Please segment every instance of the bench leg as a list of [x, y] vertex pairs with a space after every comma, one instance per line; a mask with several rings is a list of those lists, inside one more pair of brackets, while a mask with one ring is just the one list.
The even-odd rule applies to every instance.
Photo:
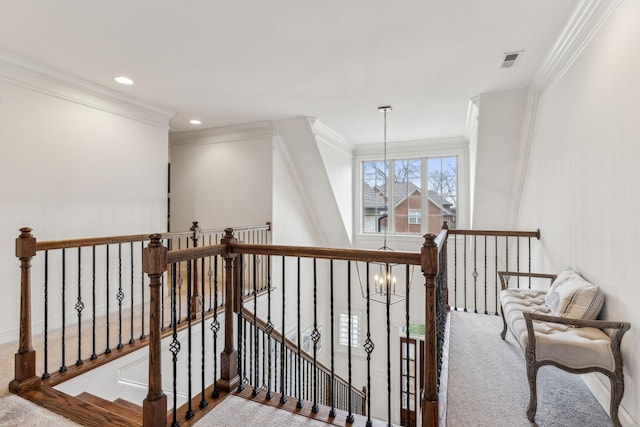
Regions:
[[618, 375], [614, 375], [610, 376], [611, 389], [610, 415], [613, 425], [616, 427], [621, 427], [618, 412], [619, 406], [623, 396], [624, 390], [624, 383], [623, 374], [621, 373]]
[[503, 325], [503, 329], [500, 335], [501, 335], [502, 340], [505, 340], [505, 338], [507, 330], [507, 325], [506, 320], [504, 316], [504, 312], [501, 306], [501, 314]]
[[527, 409], [527, 417], [530, 422], [534, 422], [537, 409], [537, 373], [538, 367], [528, 361], [527, 362], [527, 374], [530, 390], [530, 400]]

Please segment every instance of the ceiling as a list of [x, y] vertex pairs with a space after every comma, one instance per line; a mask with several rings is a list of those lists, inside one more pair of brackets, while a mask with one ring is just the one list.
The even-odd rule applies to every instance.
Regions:
[[[526, 87], [570, 16], [578, 0], [319, 0], [195, 0], [184, 2], [172, 0], [121, 0], [99, 1], [75, 0], [1, 0], [0, 31], [0, 50], [43, 66], [61, 71], [176, 112], [171, 122], [171, 132], [196, 129], [188, 119], [199, 118], [204, 128], [306, 115], [316, 117], [352, 143], [380, 142], [382, 133], [382, 119], [376, 107], [390, 104], [388, 141], [409, 140], [464, 135], [469, 99], [482, 93]], [[515, 68], [500, 69], [505, 52], [525, 50]], [[123, 74], [136, 81], [133, 86], [121, 86], [112, 79]]]

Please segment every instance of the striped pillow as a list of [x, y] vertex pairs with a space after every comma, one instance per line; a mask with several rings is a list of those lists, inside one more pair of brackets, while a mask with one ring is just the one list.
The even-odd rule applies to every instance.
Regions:
[[592, 320], [597, 318], [602, 308], [604, 301], [604, 294], [598, 286], [586, 281], [576, 273], [573, 272], [550, 291], [556, 293], [553, 299], [557, 301], [557, 307], [553, 310], [555, 315], [560, 317]]

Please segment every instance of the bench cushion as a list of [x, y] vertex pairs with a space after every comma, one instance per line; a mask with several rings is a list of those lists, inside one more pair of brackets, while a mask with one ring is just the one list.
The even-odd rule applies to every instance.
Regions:
[[[592, 327], [574, 327], [554, 323], [533, 321], [536, 344], [536, 360], [541, 361], [558, 361], [571, 368], [576, 369], [599, 367], [611, 371], [615, 370], [615, 361], [610, 347], [611, 341], [609, 336], [600, 329]], [[525, 341], [527, 339], [525, 330]]]
[[526, 348], [527, 336], [527, 331], [524, 318], [522, 313], [526, 311], [534, 313], [550, 314], [550, 310], [546, 304], [544, 298], [546, 293], [542, 291], [530, 289], [506, 289], [501, 291], [500, 298], [505, 319], [511, 331], [521, 345], [523, 349]]
[[[586, 327], [576, 328], [572, 326], [553, 323], [533, 321], [533, 325], [536, 338], [536, 359], [540, 361], [544, 360], [561, 361], [571, 368], [578, 369], [595, 366], [610, 370], [614, 369], [614, 359], [610, 347], [610, 337], [604, 332], [598, 328]], [[505, 319], [512, 333], [524, 351], [528, 342], [528, 335], [524, 318], [523, 312], [552, 314], [545, 301], [546, 292], [532, 289], [504, 289], [500, 295]]]

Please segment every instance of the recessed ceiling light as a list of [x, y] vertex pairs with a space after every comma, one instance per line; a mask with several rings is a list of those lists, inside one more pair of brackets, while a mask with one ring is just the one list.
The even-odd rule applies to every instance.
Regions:
[[117, 76], [119, 77], [115, 77], [114, 80], [119, 83], [125, 85], [131, 85], [135, 82], [129, 78], [125, 76]]
[[196, 119], [193, 119], [189, 121], [190, 124], [197, 125], [201, 125], [202, 123], [201, 121]]

